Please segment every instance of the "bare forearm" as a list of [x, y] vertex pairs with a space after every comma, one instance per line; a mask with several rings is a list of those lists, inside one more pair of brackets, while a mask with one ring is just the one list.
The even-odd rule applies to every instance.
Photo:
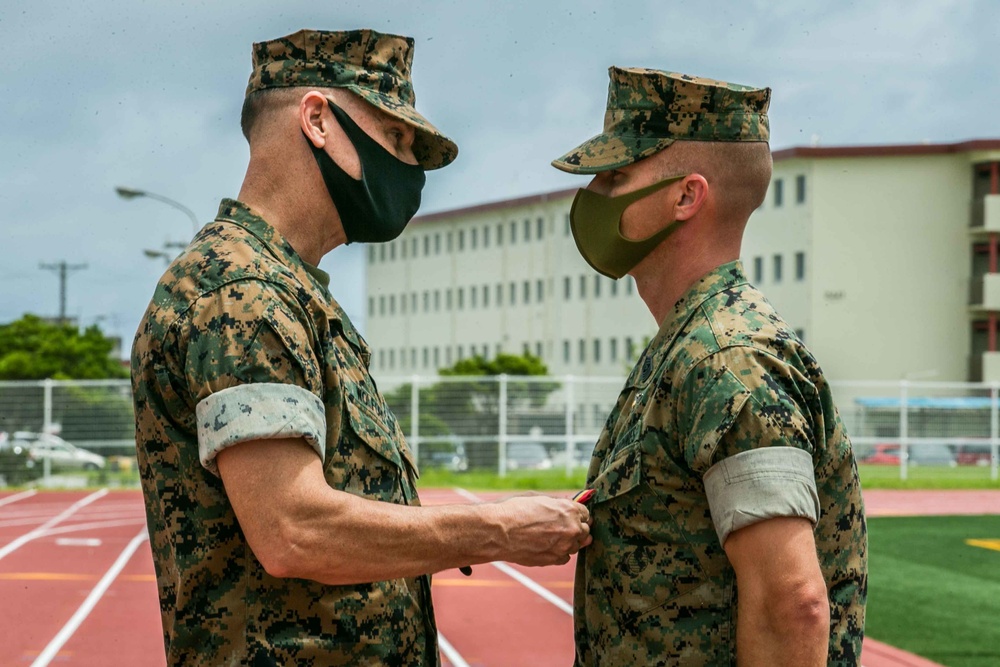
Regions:
[[739, 606], [737, 633], [737, 660], [739, 667], [824, 667], [827, 663], [829, 636], [829, 606], [825, 599], [798, 605], [789, 605], [787, 599], [782, 603], [767, 604], [757, 601], [744, 602], [741, 598]]

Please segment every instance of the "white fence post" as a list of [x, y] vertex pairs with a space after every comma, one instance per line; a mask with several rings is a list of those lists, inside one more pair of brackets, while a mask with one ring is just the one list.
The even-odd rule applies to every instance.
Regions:
[[414, 460], [419, 468], [419, 391], [419, 376], [413, 375], [411, 379], [411, 434], [410, 438], [411, 442], [411, 448]]
[[[54, 429], [53, 416], [53, 389], [55, 381], [50, 378], [46, 378], [43, 382], [43, 416], [42, 433], [52, 433]], [[51, 478], [51, 458], [45, 455], [42, 460], [43, 470], [43, 478], [45, 483], [49, 482]]]
[[908, 391], [909, 383], [905, 379], [900, 382], [900, 422], [899, 426], [900, 444], [900, 479], [905, 481], [908, 477]]
[[1000, 386], [996, 383], [992, 383], [990, 389], [990, 396], [991, 400], [990, 404], [991, 414], [990, 441], [990, 472], [991, 480], [996, 481], [998, 478], [998, 443], [1000, 443], [1000, 404], [998, 404], [998, 397]]
[[566, 444], [566, 475], [569, 476], [573, 474], [575, 463], [574, 414], [575, 391], [574, 376], [568, 374], [565, 378], [565, 385], [566, 389], [565, 396], [565, 422]]
[[505, 478], [507, 471], [507, 410], [508, 398], [507, 394], [508, 382], [508, 376], [502, 373], [499, 377], [499, 403], [498, 410], [499, 414], [498, 433], [498, 475]]

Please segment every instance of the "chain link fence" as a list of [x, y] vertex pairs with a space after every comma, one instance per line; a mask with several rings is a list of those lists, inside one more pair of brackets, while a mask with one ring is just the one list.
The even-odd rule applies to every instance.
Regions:
[[[621, 390], [623, 378], [561, 376], [435, 377], [415, 376], [381, 378], [379, 384], [422, 468], [442, 468], [458, 472], [489, 469], [502, 477], [513, 471], [557, 469], [568, 473], [588, 465], [594, 444]], [[0, 383], [0, 486], [137, 486], [134, 443], [134, 417], [128, 381], [48, 381]], [[905, 382], [834, 382], [835, 396], [860, 463], [897, 467], [900, 479], [906, 479], [913, 467], [959, 468], [997, 480], [1000, 436], [1000, 384]]]

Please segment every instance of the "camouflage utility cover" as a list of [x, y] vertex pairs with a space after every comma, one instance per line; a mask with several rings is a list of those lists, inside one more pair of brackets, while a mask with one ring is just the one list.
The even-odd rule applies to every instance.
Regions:
[[[366, 498], [398, 504], [419, 504], [414, 487], [415, 467], [397, 423], [368, 372], [369, 348], [326, 289], [327, 275], [304, 264], [286, 240], [242, 203], [224, 200], [216, 221], [206, 226], [161, 279], [135, 339], [132, 361], [138, 457], [157, 578], [168, 665], [293, 665], [323, 667], [334, 665], [435, 665], [439, 662], [428, 576], [341, 587], [269, 576], [251, 552], [220, 480], [199, 451], [199, 437], [232, 444], [243, 420], [253, 420], [276, 437], [301, 435], [319, 449], [328, 486]], [[195, 412], [214, 402], [222, 405], [213, 418], [199, 424]], [[242, 397], [225, 412], [225, 395], [235, 392]], [[280, 404], [266, 402], [268, 392], [281, 394]]]
[[457, 145], [415, 110], [415, 95], [411, 79], [414, 42], [412, 38], [363, 29], [344, 31], [301, 30], [293, 34], [253, 45], [253, 68], [246, 92], [247, 96], [266, 89], [289, 87], [344, 88], [353, 92], [374, 106], [414, 127], [416, 131], [413, 150], [419, 164], [429, 170], [446, 166], [457, 157]]
[[677, 140], [706, 141], [765, 142], [769, 139], [768, 108], [771, 90], [652, 69], [611, 67], [608, 97], [603, 131], [551, 163], [555, 167], [571, 173], [592, 174], [625, 166], [662, 150]]
[[[594, 541], [578, 557], [574, 598], [576, 665], [675, 665], [689, 667], [736, 665], [737, 590], [734, 571], [719, 540], [703, 479], [710, 469], [722, 467], [744, 453], [810, 458], [820, 507], [814, 536], [831, 606], [829, 665], [855, 667], [860, 659], [867, 585], [867, 536], [862, 498], [852, 448], [816, 360], [755, 288], [748, 284], [738, 261], [712, 271], [692, 287], [667, 317], [633, 369], [597, 444], [588, 475]], [[808, 486], [791, 477], [779, 478], [777, 496]]]

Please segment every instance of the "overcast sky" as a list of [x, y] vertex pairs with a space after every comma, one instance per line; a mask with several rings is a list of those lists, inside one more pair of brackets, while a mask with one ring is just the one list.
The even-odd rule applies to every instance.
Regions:
[[[147, 198], [124, 202], [113, 193], [118, 184], [147, 190], [181, 201], [206, 222], [213, 218], [221, 198], [237, 194], [249, 155], [237, 122], [250, 67], [250, 44], [305, 28], [338, 29], [366, 27], [415, 37], [414, 77], [418, 108], [460, 145], [460, 157], [447, 169], [429, 173], [422, 213], [585, 184], [585, 179], [556, 172], [548, 161], [600, 130], [610, 65], [653, 67], [772, 88], [771, 121], [773, 150], [817, 142], [827, 145], [941, 142], [1000, 136], [1000, 60], [1000, 3], [989, 0], [917, 0], [815, 3], [778, 0], [626, 1], [546, 0], [413, 2], [378, 0], [355, 2], [140, 0], [1, 0], [0, 39], [5, 53], [0, 79], [0, 323], [29, 312], [53, 316], [58, 310], [58, 277], [38, 264], [63, 261], [89, 265], [69, 278], [67, 314], [123, 337], [127, 348], [164, 264], [144, 257], [142, 250], [191, 238], [191, 223], [182, 213]], [[332, 292], [363, 331], [363, 249], [353, 246], [334, 250], [320, 265], [333, 275]]]

